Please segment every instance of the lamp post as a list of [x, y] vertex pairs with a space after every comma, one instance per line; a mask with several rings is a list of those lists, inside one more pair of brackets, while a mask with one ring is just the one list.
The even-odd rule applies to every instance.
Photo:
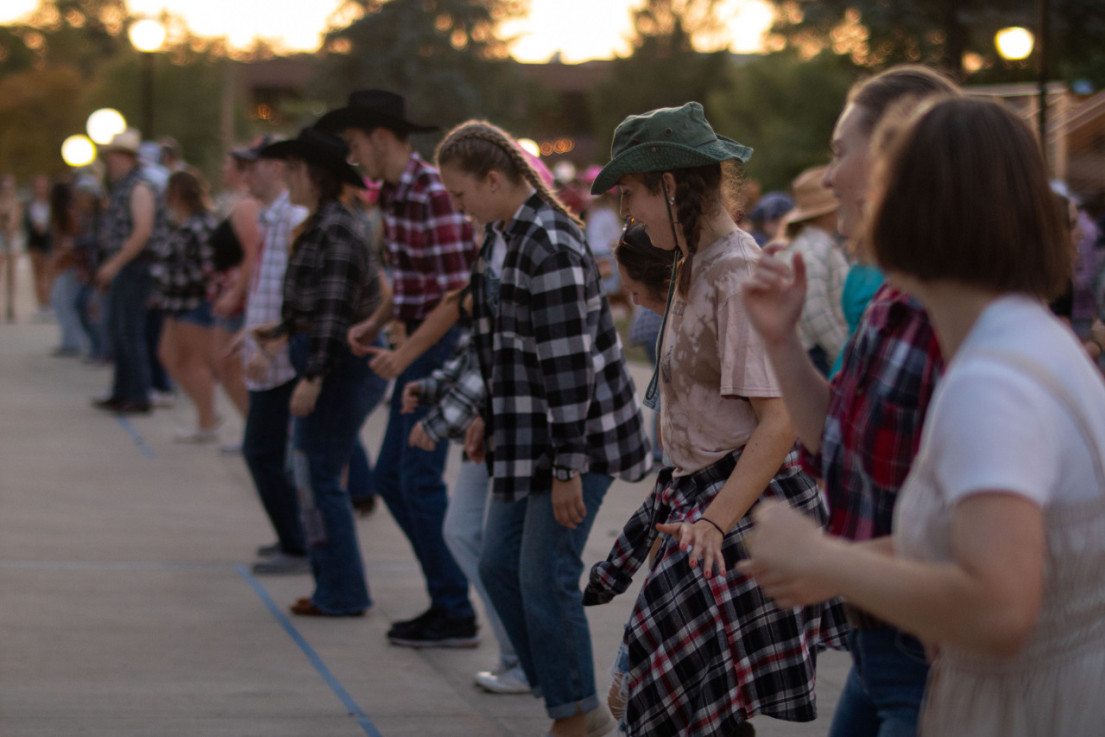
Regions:
[[1000, 30], [995, 37], [995, 42], [999, 55], [1005, 60], [1021, 60], [1027, 58], [1035, 49], [1036, 57], [1038, 109], [1037, 114], [1037, 127], [1042, 151], [1046, 160], [1048, 156], [1047, 121], [1047, 80], [1050, 48], [1048, 43], [1049, 29], [1049, 0], [1037, 0], [1037, 23], [1035, 36], [1025, 28], [1013, 27]]
[[166, 37], [166, 28], [158, 21], [151, 18], [144, 18], [133, 23], [128, 30], [128, 36], [131, 43], [143, 56], [143, 132], [146, 138], [154, 138], [153, 122], [154, 108], [154, 53], [162, 47]]

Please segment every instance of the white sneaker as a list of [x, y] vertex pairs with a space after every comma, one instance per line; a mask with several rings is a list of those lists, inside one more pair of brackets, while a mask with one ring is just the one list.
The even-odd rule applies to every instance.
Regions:
[[156, 408], [172, 408], [175, 404], [176, 398], [175, 394], [168, 392], [164, 392], [153, 390], [150, 393], [150, 404]]
[[480, 671], [475, 676], [475, 683], [488, 692], [498, 694], [527, 694], [533, 692], [520, 664], [508, 669], [492, 671]]
[[174, 437], [174, 441], [178, 443], [191, 444], [205, 444], [217, 442], [218, 438], [218, 434], [217, 429], [197, 429], [193, 431], [179, 434]]

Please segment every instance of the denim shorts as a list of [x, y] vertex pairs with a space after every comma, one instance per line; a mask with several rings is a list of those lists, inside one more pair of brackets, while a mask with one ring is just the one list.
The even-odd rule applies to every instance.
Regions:
[[212, 310], [212, 306], [209, 301], [204, 300], [197, 306], [188, 310], [169, 312], [167, 316], [177, 321], [194, 325], [206, 328], [210, 328], [214, 326], [215, 320]]
[[244, 326], [245, 315], [244, 311], [236, 315], [227, 318], [219, 317], [214, 317], [214, 325], [220, 329], [230, 333], [236, 333], [242, 330]]

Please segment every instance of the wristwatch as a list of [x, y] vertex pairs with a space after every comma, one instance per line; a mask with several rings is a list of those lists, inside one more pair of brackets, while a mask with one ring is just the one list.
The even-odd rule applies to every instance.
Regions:
[[557, 467], [554, 466], [552, 470], [554, 479], [564, 482], [570, 481], [580, 475], [580, 469], [572, 469]]

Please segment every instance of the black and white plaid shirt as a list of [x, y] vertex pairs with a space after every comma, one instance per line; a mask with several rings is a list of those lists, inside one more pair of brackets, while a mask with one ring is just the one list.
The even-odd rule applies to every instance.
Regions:
[[148, 178], [141, 167], [136, 165], [124, 177], [110, 185], [110, 194], [104, 217], [100, 221], [100, 242], [103, 256], [109, 257], [118, 252], [134, 230], [131, 200], [134, 188], [140, 183], [147, 187], [153, 195], [155, 206], [153, 229], [145, 248], [160, 242], [167, 237], [167, 225], [163, 198], [158, 189]]
[[304, 374], [309, 377], [325, 375], [339, 358], [347, 352], [347, 333], [351, 325], [368, 317], [378, 306], [381, 299], [378, 276], [379, 269], [371, 253], [362, 220], [338, 201], [327, 201], [306, 223], [306, 228], [292, 246], [284, 282], [284, 294], [281, 312], [284, 327], [291, 332], [306, 332], [310, 334], [310, 353]]
[[636, 481], [649, 470], [650, 456], [639, 405], [610, 310], [604, 297], [597, 268], [581, 230], [567, 217], [533, 194], [501, 232], [508, 248], [499, 279], [490, 274], [489, 263], [496, 233], [490, 228], [472, 273], [473, 343], [490, 400], [485, 411], [495, 499], [509, 501], [552, 490], [552, 467], [613, 475]]
[[196, 308], [206, 299], [210, 282], [214, 275], [213, 258], [210, 235], [218, 224], [213, 215], [207, 212], [201, 212], [187, 218], [169, 230], [168, 237], [158, 243], [151, 243], [148, 249], [155, 258], [150, 272], [155, 281], [158, 304], [164, 310], [171, 313], [185, 312]]
[[436, 442], [446, 439], [462, 441], [469, 425], [480, 413], [486, 398], [485, 387], [470, 332], [462, 331], [452, 358], [428, 377], [419, 381], [419, 403], [433, 406], [422, 420], [424, 431]]

